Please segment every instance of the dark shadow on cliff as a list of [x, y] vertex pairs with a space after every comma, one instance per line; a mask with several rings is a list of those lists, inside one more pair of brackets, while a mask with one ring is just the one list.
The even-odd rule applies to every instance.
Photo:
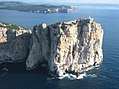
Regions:
[[3, 37], [7, 39], [6, 40], [5, 42], [1, 42], [0, 45], [0, 61], [1, 63], [4, 62], [2, 63], [7, 62], [15, 62], [24, 61], [27, 57], [29, 53], [29, 47], [30, 43], [31, 35], [30, 33], [24, 33], [22, 34], [18, 36], [17, 37], [15, 33], [15, 37], [13, 34], [10, 34], [10, 37], [8, 33], [7, 36], [8, 37]]
[[[15, 32], [15, 34], [11, 33], [10, 34], [6, 33], [7, 35], [7, 41], [3, 42], [0, 42], [0, 55], [1, 53], [0, 57], [1, 61], [0, 59], [0, 73], [5, 73], [3, 72], [12, 73], [35, 73], [44, 74], [48, 74], [47, 71], [47, 69], [41, 66], [42, 65], [37, 66], [37, 68], [33, 70], [28, 70], [26, 69], [26, 65], [25, 63], [27, 58], [30, 51], [30, 45], [32, 44], [31, 41], [31, 34], [29, 33], [24, 33], [18, 36], [17, 37]], [[17, 58], [14, 60], [13, 61], [12, 57], [7, 56], [7, 53], [9, 53], [16, 56], [13, 58]], [[24, 59], [20, 59], [20, 57], [22, 58], [21, 56], [24, 56], [22, 55], [27, 54], [23, 57]], [[16, 43], [17, 41], [18, 49], [16, 49], [17, 45], [16, 47]], [[24, 50], [22, 50], [23, 46], [25, 50], [25, 53], [24, 52]]]

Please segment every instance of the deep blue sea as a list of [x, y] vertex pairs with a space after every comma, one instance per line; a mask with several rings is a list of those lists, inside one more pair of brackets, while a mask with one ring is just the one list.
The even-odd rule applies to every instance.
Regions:
[[74, 80], [72, 81], [67, 79], [59, 80], [55, 80], [57, 79], [50, 80], [45, 69], [39, 68], [38, 66], [36, 70], [28, 71], [25, 70], [25, 64], [20, 63], [14, 64], [4, 64], [0, 65], [0, 89], [119, 89], [119, 9], [109, 9], [89, 8], [83, 9], [81, 8], [74, 11], [72, 11], [68, 13], [56, 13], [46, 14], [22, 12], [5, 10], [0, 10], [0, 22], [6, 22], [15, 24], [19, 25], [32, 29], [33, 26], [37, 24], [45, 23], [50, 24], [55, 23], [61, 21], [67, 21], [75, 19], [83, 18], [87, 18], [90, 16], [92, 16], [95, 20], [101, 24], [104, 30], [103, 50], [104, 54], [104, 60], [100, 67], [97, 70], [97, 68], [88, 72], [88, 76], [85, 78], [78, 80]]

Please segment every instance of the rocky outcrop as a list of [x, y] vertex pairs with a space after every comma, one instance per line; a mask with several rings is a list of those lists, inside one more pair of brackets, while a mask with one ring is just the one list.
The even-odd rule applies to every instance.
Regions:
[[67, 73], [71, 73], [79, 75], [81, 72], [90, 67], [92, 67], [98, 65], [102, 62], [103, 58], [102, 46], [103, 34], [103, 29], [102, 29], [100, 24], [96, 22], [91, 18], [90, 18], [85, 20], [86, 19], [75, 20], [67, 22], [62, 22], [50, 25], [43, 24], [35, 26], [33, 30], [28, 30], [22, 27], [10, 24], [2, 23], [0, 23], [0, 62], [4, 63], [5, 62], [14, 62], [25, 61], [26, 63], [26, 67], [29, 69], [35, 68], [35, 66], [39, 63], [43, 63], [47, 64], [47, 68], [49, 71], [54, 73], [58, 75], [58, 76], [62, 76]]
[[[102, 45], [103, 35], [103, 30], [100, 25], [100, 24], [97, 23], [91, 18], [86, 20], [85, 19], [75, 20], [67, 22], [62, 22], [54, 24], [47, 26], [46, 24], [42, 24], [34, 27], [34, 29], [32, 33], [32, 40], [33, 40], [32, 44], [30, 48], [30, 52], [27, 58], [26, 63], [27, 68], [32, 68], [40, 62], [40, 63], [45, 62], [47, 62], [49, 71], [56, 73], [58, 76], [62, 76], [63, 75], [66, 73], [74, 73], [79, 74], [88, 67], [95, 66], [101, 63], [103, 59]], [[26, 57], [25, 55], [24, 59]]]
[[14, 25], [5, 23], [0, 23], [0, 62], [13, 62], [24, 61], [27, 57], [29, 53], [29, 47], [31, 36], [31, 31], [19, 26]]

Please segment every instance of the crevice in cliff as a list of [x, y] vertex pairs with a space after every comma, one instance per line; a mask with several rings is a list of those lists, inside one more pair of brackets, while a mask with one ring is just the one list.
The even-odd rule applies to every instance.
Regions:
[[40, 41], [36, 33], [36, 30], [38, 30], [34, 27], [33, 33], [37, 40], [40, 45]]
[[[47, 26], [47, 28], [44, 24], [37, 26], [33, 29], [36, 30], [34, 35], [37, 39], [37, 43], [40, 45], [37, 45], [39, 49], [37, 54], [38, 55], [34, 56], [35, 54], [33, 53], [31, 54], [34, 60], [37, 58], [39, 58], [33, 63], [35, 64], [39, 62], [39, 60], [41, 64], [45, 59], [48, 63], [48, 67], [49, 71], [57, 73], [58, 76], [61, 76], [65, 74], [66, 73], [76, 74], [76, 75], [80, 74], [81, 71], [84, 70], [89, 67], [99, 63], [102, 61], [102, 54], [100, 53], [98, 53], [102, 51], [101, 47], [95, 46], [95, 43], [99, 37], [99, 40], [102, 40], [102, 35], [100, 38], [100, 33], [102, 29], [99, 26], [99, 32], [97, 31], [93, 31], [90, 24], [92, 20], [85, 20], [81, 19], [83, 20], [77, 20], [66, 22], [59, 23]], [[38, 26], [45, 26], [45, 27], [42, 28]], [[30, 59], [31, 63], [33, 60]], [[31, 64], [31, 68], [33, 65], [34, 64]], [[34, 50], [36, 49], [34, 46]], [[97, 43], [100, 44], [100, 43], [101, 42]], [[93, 56], [96, 55], [96, 57]], [[96, 28], [98, 27], [93, 27]], [[35, 52], [37, 52], [36, 50]], [[98, 49], [100, 50], [97, 50]], [[99, 52], [96, 52], [97, 51]]]
[[49, 25], [47, 28], [48, 32], [47, 36], [49, 49], [49, 54], [48, 52], [49, 55], [49, 59], [51, 54], [50, 52], [51, 48], [51, 31]]

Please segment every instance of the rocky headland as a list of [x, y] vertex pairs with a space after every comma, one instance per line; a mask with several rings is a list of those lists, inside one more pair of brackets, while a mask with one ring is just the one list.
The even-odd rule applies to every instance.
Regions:
[[70, 73], [74, 74], [79, 75], [86, 69], [100, 64], [102, 62], [103, 58], [102, 44], [103, 38], [103, 30], [100, 24], [96, 22], [91, 18], [88, 19], [82, 19], [56, 23], [57, 24], [48, 25], [44, 23], [39, 25], [34, 26], [33, 30], [27, 30], [21, 27], [20, 26], [18, 30], [12, 29], [10, 29], [2, 23], [0, 23], [0, 61], [3, 62], [11, 62], [24, 61], [26, 64], [27, 69], [31, 69], [35, 68], [37, 64], [43, 64], [47, 65], [47, 70], [52, 73], [56, 74], [58, 76], [62, 76], [66, 74], [66, 73]]
[[0, 3], [0, 9], [7, 10], [14, 10], [27, 12], [36, 13], [67, 13], [71, 10], [75, 8], [74, 7], [65, 5], [57, 5], [43, 4], [32, 4], [20, 2], [14, 1], [9, 1], [5, 2], [3, 1], [1, 2]]

